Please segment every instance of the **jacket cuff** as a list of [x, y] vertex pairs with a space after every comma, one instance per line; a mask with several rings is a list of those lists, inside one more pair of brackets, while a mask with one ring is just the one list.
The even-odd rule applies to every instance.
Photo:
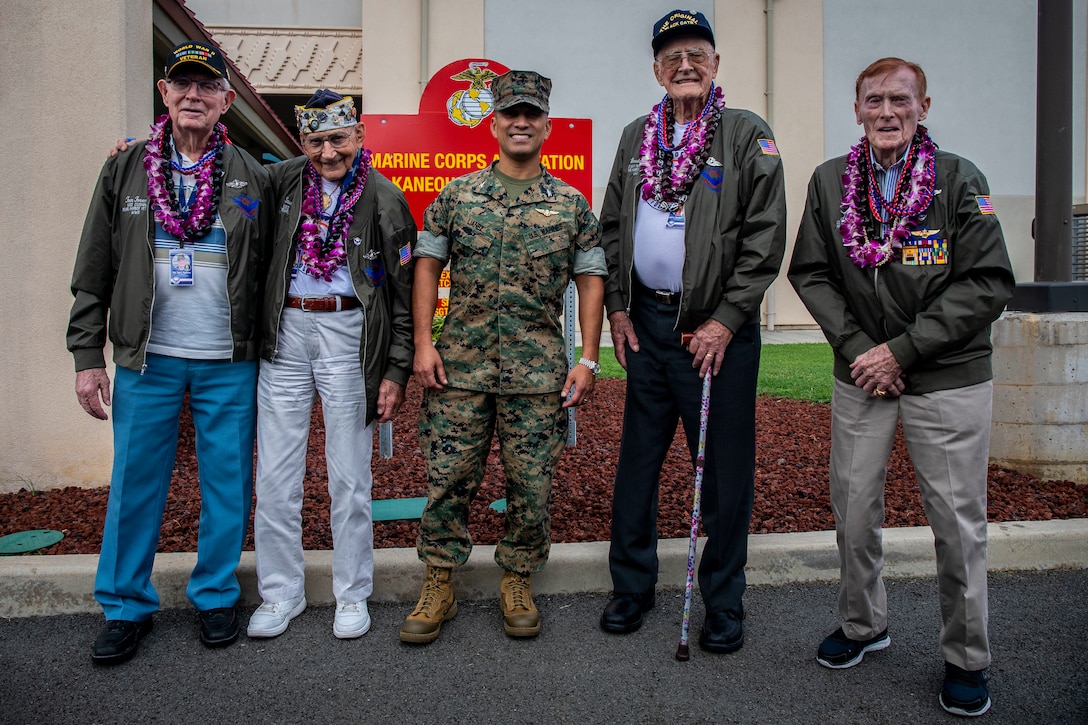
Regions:
[[622, 292], [618, 292], [607, 293], [605, 296], [605, 301], [606, 316], [616, 312], [627, 312], [627, 309], [624, 303]]
[[711, 317], [725, 326], [733, 333], [742, 328], [748, 320], [750, 316], [732, 304], [723, 300], [715, 310]]
[[839, 354], [847, 363], [852, 364], [857, 357], [862, 354], [875, 347], [878, 344], [870, 338], [865, 332], [858, 332], [846, 339], [839, 349]]
[[389, 365], [386, 370], [383, 376], [383, 379], [387, 379], [402, 386], [406, 386], [412, 371], [393, 365]]
[[80, 348], [72, 351], [75, 363], [75, 371], [77, 372], [88, 369], [106, 368], [106, 364], [103, 349], [99, 348]]
[[915, 364], [921, 357], [919, 352], [907, 334], [902, 334], [888, 342], [889, 349], [902, 369], [905, 371]]

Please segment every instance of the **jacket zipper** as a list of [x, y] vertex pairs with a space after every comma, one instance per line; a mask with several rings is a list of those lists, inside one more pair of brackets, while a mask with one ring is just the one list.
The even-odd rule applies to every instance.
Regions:
[[291, 241], [280, 278], [285, 280], [285, 289], [281, 299], [276, 302], [278, 306], [275, 317], [275, 344], [270, 359], [274, 362], [278, 354], [278, 346], [280, 331], [280, 324], [287, 294], [289, 294], [290, 282], [289, 271], [293, 262], [292, 257], [298, 254], [293, 241], [296, 238], [301, 219], [301, 199], [305, 192], [305, 164], [299, 174], [299, 187], [302, 191], [297, 211], [298, 215], [295, 219], [290, 237]]
[[147, 348], [150, 338], [154, 306], [156, 294], [155, 263], [156, 265], [153, 239], [154, 231], [154, 214], [151, 208], [151, 204], [149, 199], [148, 219], [147, 223], [148, 227], [145, 236], [145, 242], [148, 248], [152, 263], [150, 276], [152, 296], [150, 308], [148, 313], [147, 324], [147, 331], [142, 349], [142, 361], [140, 369], [140, 375], [143, 376], [146, 371], [147, 365]]

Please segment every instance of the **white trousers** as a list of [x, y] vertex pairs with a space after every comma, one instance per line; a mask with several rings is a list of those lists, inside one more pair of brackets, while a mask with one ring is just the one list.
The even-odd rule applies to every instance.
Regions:
[[987, 579], [987, 471], [992, 402], [992, 381], [956, 389], [892, 398], [875, 398], [853, 385], [836, 380], [832, 400], [832, 436], [830, 470], [830, 496], [835, 517], [840, 561], [839, 611], [847, 638], [862, 640], [872, 637], [887, 627], [887, 597], [881, 574], [883, 565], [882, 536], [886, 467], [894, 442], [897, 419], [902, 421], [905, 440], [918, 481], [925, 512], [934, 534], [942, 626], [939, 645], [945, 660], [970, 671], [989, 667]]
[[333, 594], [338, 602], [349, 603], [365, 600], [373, 591], [373, 533], [371, 495], [372, 481], [371, 466], [373, 425], [366, 426], [366, 396], [359, 355], [364, 313], [361, 309], [338, 312], [308, 312], [285, 307], [280, 323], [278, 345], [274, 361], [261, 360], [258, 385], [256, 504], [254, 518], [256, 568], [259, 592], [265, 602], [281, 602], [304, 593], [304, 562], [302, 536], [303, 479], [306, 472], [306, 454], [315, 389], [322, 399], [326, 437], [325, 449], [331, 505], [330, 517], [334, 546], [332, 570]]

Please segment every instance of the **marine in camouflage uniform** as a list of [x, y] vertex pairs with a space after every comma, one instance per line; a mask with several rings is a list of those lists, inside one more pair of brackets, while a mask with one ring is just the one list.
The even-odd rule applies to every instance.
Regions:
[[[603, 279], [607, 273], [598, 224], [584, 196], [540, 167], [540, 148], [550, 131], [547, 100], [551, 81], [531, 72], [514, 70], [492, 82], [496, 103], [491, 129], [500, 145], [500, 159], [491, 166], [449, 183], [424, 214], [424, 229], [415, 251], [417, 262], [413, 307], [417, 351], [413, 370], [426, 391], [420, 415], [420, 444], [426, 458], [429, 490], [417, 543], [419, 557], [429, 568], [420, 603], [401, 629], [401, 640], [420, 643], [435, 639], [442, 622], [457, 614], [448, 572], [466, 561], [473, 545], [468, 530], [469, 507], [483, 478], [493, 434], [497, 432], [507, 480], [505, 534], [496, 549], [495, 560], [505, 572], [501, 593], [505, 632], [513, 636], [531, 636], [539, 632], [539, 618], [529, 592], [529, 575], [542, 569], [549, 557], [551, 480], [564, 444], [566, 408], [584, 402], [592, 392], [603, 312]], [[584, 358], [568, 372], [562, 336], [563, 295], [572, 277], [578, 287]], [[450, 267], [450, 306], [437, 344], [430, 339], [439, 274], [448, 260]]]

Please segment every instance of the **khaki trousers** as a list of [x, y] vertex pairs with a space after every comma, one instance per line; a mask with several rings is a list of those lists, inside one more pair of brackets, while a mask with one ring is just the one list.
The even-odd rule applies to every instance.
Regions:
[[894, 442], [897, 420], [902, 420], [904, 436], [919, 484], [926, 515], [934, 533], [942, 625], [939, 645], [945, 660], [970, 671], [990, 666], [988, 635], [986, 493], [989, 437], [992, 405], [992, 381], [956, 389], [892, 398], [875, 398], [853, 385], [836, 380], [832, 400], [832, 437], [830, 471], [830, 495], [835, 518], [840, 561], [839, 609], [846, 637], [859, 640], [869, 639], [887, 627], [887, 594], [880, 574], [883, 566], [882, 535], [886, 466]]

